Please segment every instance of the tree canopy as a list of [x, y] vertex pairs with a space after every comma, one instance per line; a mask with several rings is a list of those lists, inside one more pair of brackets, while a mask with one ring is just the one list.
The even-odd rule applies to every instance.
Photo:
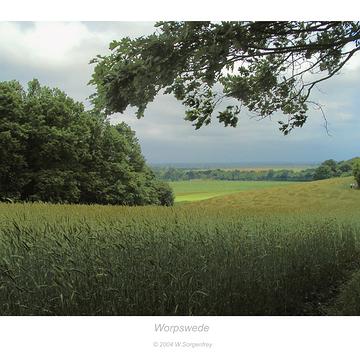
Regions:
[[83, 104], [75, 101], [59, 90], [41, 86], [37, 80], [30, 81], [26, 92], [17, 81], [0, 82], [0, 198], [7, 198], [24, 201], [36, 201], [135, 205], [154, 204], [171, 205], [173, 201], [172, 190], [166, 185], [156, 180], [154, 174], [147, 166], [134, 132], [124, 122], [113, 126], [100, 114], [94, 111], [85, 111]]
[[[95, 85], [97, 90], [92, 99], [97, 108], [101, 109], [107, 114], [124, 111], [129, 106], [137, 107], [137, 116], [142, 117], [147, 106], [160, 91], [171, 93], [186, 106], [185, 119], [191, 121], [197, 129], [210, 123], [214, 112], [217, 111], [218, 121], [226, 126], [237, 126], [242, 105], [261, 118], [270, 116], [279, 111], [285, 115], [284, 121], [279, 121], [281, 130], [285, 135], [294, 128], [303, 126], [307, 119], [308, 107], [312, 102], [310, 94], [317, 85], [338, 73], [356, 52], [360, 50], [360, 22], [313, 21], [303, 22], [293, 21], [289, 22], [273, 21], [271, 22], [160, 22], [156, 24], [157, 30], [152, 35], [131, 39], [127, 37], [110, 44], [111, 54], [106, 56], [99, 56], [91, 61], [96, 64], [91, 83]], [[234, 99], [238, 101], [234, 104], [229, 104], [225, 99]]]

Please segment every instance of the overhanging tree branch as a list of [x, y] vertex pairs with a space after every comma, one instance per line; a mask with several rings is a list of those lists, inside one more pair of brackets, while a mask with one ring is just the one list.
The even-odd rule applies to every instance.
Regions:
[[[202, 22], [162, 22], [157, 24], [157, 31], [152, 35], [132, 40], [126, 38], [112, 44], [112, 54], [95, 59], [96, 66], [91, 83], [96, 86], [97, 92], [93, 97], [94, 104], [106, 113], [122, 112], [129, 106], [135, 106], [138, 110], [137, 115], [141, 118], [148, 103], [152, 101], [161, 90], [174, 94], [187, 108], [185, 117], [197, 128], [210, 124], [214, 111], [225, 97], [234, 99], [260, 117], [269, 116], [280, 111], [288, 117], [288, 121], [281, 124], [281, 130], [286, 134], [294, 128], [303, 126], [307, 119], [307, 105], [312, 91], [316, 85], [329, 79], [341, 70], [351, 58], [360, 48], [360, 22], [324, 22], [320, 21], [300, 22], [273, 22], [224, 22], [220, 23]], [[236, 126], [240, 111], [238, 106], [228, 105], [218, 113], [217, 119], [226, 126]], [[222, 94], [217, 94], [219, 82], [223, 87]]]

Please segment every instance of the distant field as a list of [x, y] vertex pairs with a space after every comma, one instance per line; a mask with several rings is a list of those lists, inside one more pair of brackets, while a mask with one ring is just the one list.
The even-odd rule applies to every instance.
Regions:
[[178, 181], [169, 183], [175, 193], [175, 202], [184, 202], [205, 200], [213, 197], [222, 196], [245, 191], [263, 189], [271, 188], [281, 186], [287, 186], [296, 184], [295, 182], [273, 181], [232, 181], [210, 180], [193, 180], [191, 181]]
[[[350, 189], [350, 184], [353, 178], [334, 178], [330, 179], [310, 182], [290, 183], [289, 182], [281, 183], [278, 187], [274, 182], [272, 188], [256, 188], [251, 188], [252, 182], [249, 182], [249, 187], [246, 191], [229, 194], [223, 194], [223, 196], [209, 198], [203, 201], [195, 203], [188, 203], [187, 206], [194, 207], [204, 206], [214, 209], [222, 209], [233, 212], [243, 212], [247, 214], [261, 213], [282, 214], [285, 212], [295, 213], [312, 213], [322, 214], [326, 216], [333, 213], [344, 213], [351, 217], [359, 212], [360, 208], [360, 191]], [[283, 184], [289, 186], [279, 186]]]

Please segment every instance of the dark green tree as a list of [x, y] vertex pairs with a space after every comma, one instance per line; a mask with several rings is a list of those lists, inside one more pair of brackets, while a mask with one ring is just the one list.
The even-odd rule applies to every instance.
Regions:
[[360, 188], [360, 158], [359, 158], [355, 160], [354, 159], [353, 166], [353, 174], [357, 183], [358, 187], [359, 190]]
[[314, 180], [320, 180], [330, 178], [337, 177], [341, 175], [341, 171], [338, 164], [335, 160], [331, 159], [323, 161], [320, 166], [315, 170], [313, 177]]
[[85, 111], [83, 104], [75, 101], [59, 90], [41, 86], [37, 80], [30, 81], [26, 92], [18, 82], [0, 82], [0, 197], [26, 201], [138, 205], [151, 204], [163, 204], [164, 192], [152, 172], [146, 164], [134, 132], [124, 123], [113, 125], [106, 121], [104, 116], [94, 111]]
[[345, 174], [349, 175], [349, 172], [351, 175], [352, 168], [351, 163], [346, 161], [342, 161], [338, 163], [338, 168], [341, 174]]
[[[337, 74], [356, 52], [360, 50], [360, 22], [315, 21], [303, 22], [293, 21], [289, 22], [273, 21], [271, 22], [160, 22], [156, 24], [157, 30], [152, 35], [132, 40], [128, 37], [110, 43], [111, 55], [99, 56], [91, 61], [96, 64], [91, 83], [95, 85], [97, 90], [93, 97], [93, 103], [107, 114], [124, 111], [129, 106], [137, 107], [137, 117], [143, 116], [146, 107], [160, 91], [171, 93], [186, 106], [185, 119], [191, 121], [197, 130], [204, 125], [208, 125], [216, 108], [220, 106], [217, 117], [220, 123], [234, 127], [238, 124], [240, 110], [242, 105], [261, 117], [268, 117], [279, 111], [285, 115], [284, 121], [279, 121], [281, 130], [285, 135], [294, 128], [303, 126], [307, 119], [308, 106], [312, 103], [310, 94], [317, 85]], [[225, 99], [234, 99], [238, 101], [234, 105]]]
[[333, 174], [333, 176], [335, 176], [337, 172], [338, 168], [338, 165], [336, 161], [332, 159], [328, 159], [330, 160], [325, 160], [321, 165], [325, 166], [329, 166]]
[[320, 165], [315, 171], [313, 178], [315, 180], [320, 180], [327, 179], [333, 177], [333, 172], [330, 166], [326, 165]]

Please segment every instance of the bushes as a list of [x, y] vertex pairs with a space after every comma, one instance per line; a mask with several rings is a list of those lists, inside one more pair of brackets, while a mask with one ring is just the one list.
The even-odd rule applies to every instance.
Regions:
[[158, 198], [161, 205], [168, 206], [173, 206], [175, 197], [172, 188], [167, 183], [158, 181], [156, 185], [156, 189]]

